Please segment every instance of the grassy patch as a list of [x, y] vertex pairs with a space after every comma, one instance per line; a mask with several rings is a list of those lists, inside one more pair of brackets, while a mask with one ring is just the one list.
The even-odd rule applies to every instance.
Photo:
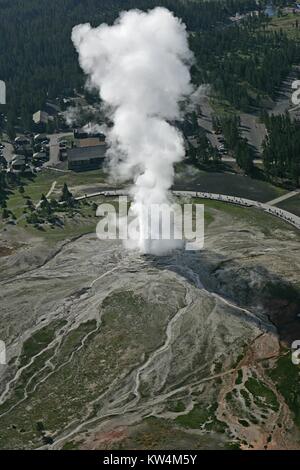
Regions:
[[292, 363], [290, 355], [286, 355], [279, 358], [276, 364], [276, 367], [270, 371], [270, 375], [273, 380], [276, 384], [280, 393], [281, 393], [290, 409], [294, 415], [295, 422], [300, 428], [300, 367], [295, 365]]
[[208, 210], [204, 210], [204, 223], [205, 229], [214, 221], [214, 217], [212, 213], [211, 213], [208, 208]]
[[42, 194], [47, 194], [53, 182], [57, 180], [57, 172], [49, 170], [45, 171], [40, 173], [36, 176], [31, 179], [21, 178], [21, 181], [24, 187], [24, 194], [22, 195], [17, 188], [11, 193], [8, 199], [7, 204], [8, 209], [12, 211], [17, 217], [23, 214], [23, 210], [26, 206], [26, 195], [35, 203], [39, 202]]
[[200, 191], [241, 197], [262, 202], [266, 202], [287, 193], [287, 190], [273, 185], [266, 181], [245, 176], [226, 171], [205, 171], [193, 170], [182, 174], [178, 177], [173, 189], [183, 190]]
[[[278, 204], [276, 204], [276, 206], [282, 209], [290, 212], [300, 217], [300, 194], [299, 194], [283, 201]], [[299, 21], [300, 19], [300, 14], [299, 16]]]
[[262, 408], [270, 408], [274, 411], [279, 411], [279, 404], [277, 400], [276, 396], [273, 391], [264, 384], [264, 383], [257, 379], [250, 377], [245, 383], [246, 389], [253, 395], [255, 403]]
[[80, 324], [77, 328], [70, 330], [69, 334], [64, 337], [62, 341], [61, 346], [57, 355], [55, 361], [58, 365], [60, 362], [65, 362], [70, 356], [82, 343], [82, 341], [86, 336], [88, 334], [95, 330], [97, 325], [96, 320], [90, 320]]
[[55, 244], [56, 242], [73, 238], [93, 232], [95, 232], [97, 221], [96, 218], [94, 221], [90, 221], [85, 224], [81, 223], [76, 223], [71, 221], [67, 221], [62, 228], [58, 228], [52, 229], [50, 227], [46, 227], [43, 231], [39, 231], [32, 226], [28, 225], [25, 227], [28, 232], [33, 235], [37, 235], [45, 240], [51, 244]]
[[250, 409], [251, 405], [251, 401], [249, 393], [245, 389], [241, 389], [240, 393], [244, 400], [245, 404], [248, 409]]
[[68, 441], [63, 445], [62, 450], [77, 450], [78, 448], [78, 443], [74, 441]]
[[25, 190], [23, 195], [20, 193], [18, 187], [10, 194], [7, 202], [7, 206], [17, 217], [21, 216], [26, 205], [26, 197], [29, 197], [35, 204], [40, 201], [42, 194], [47, 194], [50, 189], [53, 182], [56, 181], [56, 185], [55, 190], [52, 196], [60, 192], [65, 182], [69, 187], [90, 184], [102, 183], [105, 179], [105, 175], [102, 169], [79, 173], [69, 172], [64, 173], [46, 169], [31, 179], [25, 178], [21, 178], [21, 180]]
[[229, 450], [240, 450], [240, 441], [231, 441], [226, 444], [226, 448]]
[[20, 367], [21, 367], [28, 363], [32, 357], [36, 355], [46, 348], [48, 344], [52, 342], [55, 337], [56, 332], [58, 328], [62, 327], [66, 323], [62, 321], [60, 322], [53, 322], [37, 331], [29, 338], [24, 342], [20, 359]]
[[173, 401], [168, 403], [167, 408], [168, 411], [176, 413], [184, 412], [186, 407], [185, 408], [185, 404], [181, 401], [177, 400], [179, 401]]
[[213, 97], [210, 99], [210, 103], [213, 109], [214, 113], [220, 117], [229, 117], [236, 114], [237, 110], [230, 104], [230, 102], [224, 99], [216, 98], [217, 97]]
[[[36, 384], [37, 378], [41, 379], [41, 373], [45, 373], [49, 372], [49, 367], [44, 367], [47, 360], [51, 358], [54, 353], [54, 347], [45, 349], [54, 339], [58, 330], [64, 326], [66, 322], [63, 320], [54, 321], [37, 331], [29, 338], [24, 342], [21, 354], [19, 360], [19, 368], [24, 367], [19, 376], [19, 378], [8, 400], [3, 403], [0, 407], [0, 414], [8, 410], [24, 397], [25, 387], [29, 393]], [[29, 366], [30, 360], [32, 362]]]
[[289, 13], [287, 14], [283, 14], [285, 15], [279, 17], [277, 16], [273, 17], [267, 27], [267, 30], [280, 32], [280, 30], [282, 30], [291, 38], [297, 40], [299, 40], [299, 29], [295, 28], [295, 22], [300, 19], [300, 15], [298, 14]]
[[299, 232], [297, 229], [283, 221], [271, 215], [257, 209], [250, 207], [241, 207], [241, 206], [214, 200], [202, 199], [197, 198], [193, 200], [196, 203], [200, 203], [205, 205], [205, 210], [208, 208], [213, 208], [231, 215], [233, 219], [238, 219], [242, 221], [244, 220], [248, 225], [256, 226], [260, 226], [263, 232], [268, 236], [274, 236], [274, 230], [287, 230], [292, 232], [299, 236]]
[[182, 426], [191, 429], [199, 429], [203, 427], [208, 430], [214, 429], [215, 431], [224, 432], [226, 425], [215, 417], [215, 412], [217, 408], [217, 404], [212, 405], [208, 406], [202, 406], [198, 404], [193, 406], [193, 408], [188, 414], [176, 417], [175, 421]]
[[75, 173], [77, 172], [70, 172], [63, 174], [57, 178], [57, 187], [62, 188], [64, 183], [67, 183], [68, 187], [77, 186], [91, 184], [103, 183], [107, 175], [105, 173], [101, 168], [97, 170], [93, 170], [84, 172]]
[[175, 425], [174, 421], [153, 417], [148, 417], [138, 424], [139, 425], [129, 427], [129, 436], [122, 440], [113, 444], [109, 443], [110, 449], [126, 450], [131, 449], [144, 449], [148, 450], [151, 449], [156, 450], [164, 449], [183, 450], [183, 449], [216, 448], [216, 443], [214, 437], [202, 436], [188, 432], [186, 430]]
[[62, 240], [74, 238], [88, 233], [95, 232], [97, 223], [99, 222], [99, 218], [95, 216], [95, 211], [91, 203], [84, 203], [82, 202], [78, 208], [71, 210], [66, 209], [66, 212], [54, 212], [54, 215], [56, 215], [64, 221], [62, 226], [46, 224], [43, 224], [41, 231], [32, 224], [27, 223], [25, 219], [19, 220], [19, 225], [32, 235], [35, 236], [37, 235], [50, 243], [55, 243]]
[[236, 379], [235, 384], [238, 385], [242, 384], [243, 374], [243, 370], [241, 369], [239, 369], [237, 374], [237, 378]]

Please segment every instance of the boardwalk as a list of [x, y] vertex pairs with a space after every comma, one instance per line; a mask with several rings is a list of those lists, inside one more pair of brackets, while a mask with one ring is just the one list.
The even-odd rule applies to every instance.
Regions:
[[[205, 192], [183, 191], [171, 191], [175, 196], [179, 196], [198, 197], [198, 198], [214, 200], [237, 205], [244, 207], [253, 207], [260, 210], [268, 213], [283, 220], [288, 223], [300, 230], [300, 217], [296, 216], [296, 215], [282, 209], [273, 206], [269, 204], [238, 197], [212, 193]], [[122, 190], [104, 190], [86, 195], [82, 196], [76, 198], [76, 200], [81, 200], [98, 196], [118, 196], [127, 195], [130, 193], [124, 189]]]

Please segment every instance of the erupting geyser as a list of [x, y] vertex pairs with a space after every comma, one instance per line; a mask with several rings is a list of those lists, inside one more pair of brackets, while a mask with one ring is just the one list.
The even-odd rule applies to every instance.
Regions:
[[142, 252], [158, 252], [170, 248], [165, 240], [149, 240], [148, 228], [144, 221], [150, 204], [170, 204], [168, 191], [172, 184], [174, 176], [174, 164], [184, 158], [184, 142], [179, 130], [170, 124], [173, 120], [180, 119], [180, 104], [192, 91], [189, 70], [193, 57], [188, 45], [185, 25], [167, 9], [158, 7], [146, 13], [136, 10], [121, 13], [114, 25], [103, 24], [96, 28], [92, 28], [89, 23], [75, 26], [72, 33], [72, 40], [79, 54], [80, 65], [89, 78], [91, 85], [96, 87], [114, 125], [108, 131], [107, 137], [110, 148], [108, 152], [110, 167], [114, 174], [125, 180], [133, 176], [134, 184], [131, 190], [134, 202], [132, 207], [139, 220], [139, 236], [138, 247]]

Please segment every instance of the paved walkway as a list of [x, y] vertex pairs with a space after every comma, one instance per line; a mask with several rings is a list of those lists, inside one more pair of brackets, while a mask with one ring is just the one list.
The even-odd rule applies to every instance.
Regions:
[[[182, 191], [171, 191], [175, 196], [179, 196], [198, 197], [204, 199], [216, 200], [219, 201], [239, 205], [245, 207], [254, 207], [270, 214], [281, 219], [297, 228], [300, 231], [300, 217], [296, 216], [296, 215], [282, 209], [273, 206], [268, 203], [263, 203], [243, 198], [238, 197], [212, 193], [204, 192]], [[75, 198], [77, 200], [81, 200], [98, 196], [120, 196], [129, 194], [127, 190], [123, 189], [124, 190], [104, 190], [93, 193]]]
[[[48, 192], [45, 197], [47, 198], [45, 199], [48, 199], [54, 190], [57, 182], [55, 181], [54, 181], [51, 186], [50, 190]], [[36, 205], [36, 209], [40, 207], [39, 206], [41, 205], [42, 200], [40, 200]]]
[[268, 205], [275, 205], [280, 202], [297, 195], [298, 194], [300, 194], [300, 190], [299, 189], [290, 192], [279, 197], [267, 202]]

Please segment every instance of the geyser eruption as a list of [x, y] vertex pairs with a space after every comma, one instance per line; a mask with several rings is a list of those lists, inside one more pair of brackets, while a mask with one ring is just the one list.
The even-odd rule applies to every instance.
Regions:
[[73, 27], [72, 39], [79, 55], [80, 66], [89, 77], [90, 84], [99, 90], [100, 96], [113, 123], [113, 127], [109, 128], [107, 136], [110, 148], [108, 154], [112, 174], [124, 180], [134, 178], [134, 184], [131, 191], [134, 201], [132, 209], [138, 218], [139, 232], [138, 248], [143, 252], [158, 253], [171, 248], [173, 243], [165, 240], [152, 240], [148, 226], [145, 222], [151, 204], [171, 204], [168, 191], [173, 183], [174, 175], [174, 164], [184, 158], [184, 143], [181, 133], [170, 123], [181, 117], [180, 104], [193, 92], [189, 70], [193, 57], [188, 45], [185, 25], [167, 9], [158, 7], [146, 13], [136, 10], [121, 13], [114, 25], [103, 24], [94, 29], [88, 23]]

